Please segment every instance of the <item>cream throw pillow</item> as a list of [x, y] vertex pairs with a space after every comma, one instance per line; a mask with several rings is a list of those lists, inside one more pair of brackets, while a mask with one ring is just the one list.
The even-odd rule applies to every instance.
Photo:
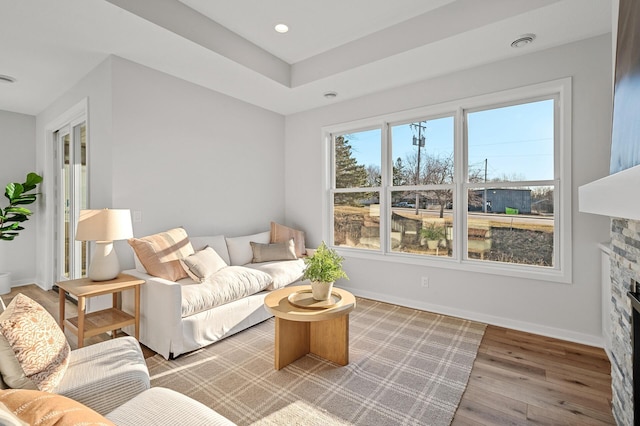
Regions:
[[67, 368], [69, 360], [70, 348], [63, 333], [54, 319], [43, 307], [23, 294], [18, 294], [11, 302], [0, 316], [0, 372], [5, 383], [12, 388], [39, 389], [45, 391], [52, 391], [61, 381]]
[[293, 237], [286, 242], [278, 243], [262, 244], [254, 242], [250, 242], [253, 253], [252, 263], [259, 263], [271, 261], [286, 260], [293, 260], [297, 259], [295, 250]]
[[194, 250], [188, 238], [186, 231], [182, 228], [175, 228], [164, 232], [140, 238], [132, 238], [128, 240], [129, 243], [147, 272], [151, 275], [166, 279], [170, 281], [177, 281], [188, 276], [184, 269], [180, 264], [179, 260], [193, 254]]
[[206, 247], [202, 250], [197, 252], [192, 255], [180, 260], [180, 262], [186, 272], [194, 281], [202, 283], [202, 282], [221, 269], [228, 266], [224, 260], [210, 247]]
[[270, 242], [273, 243], [286, 242], [293, 237], [295, 248], [295, 253], [297, 257], [301, 257], [306, 254], [305, 239], [305, 232], [291, 228], [272, 222], [271, 221], [270, 236]]

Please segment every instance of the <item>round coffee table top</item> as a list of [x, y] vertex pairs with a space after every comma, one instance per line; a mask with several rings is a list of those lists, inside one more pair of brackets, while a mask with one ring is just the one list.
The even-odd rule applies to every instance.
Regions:
[[313, 309], [296, 306], [289, 302], [289, 296], [297, 292], [310, 290], [310, 285], [302, 285], [300, 286], [293, 286], [275, 290], [268, 294], [265, 299], [265, 308], [277, 317], [292, 321], [300, 321], [307, 322], [328, 320], [342, 316], [347, 314], [355, 308], [356, 302], [354, 295], [347, 291], [336, 287], [332, 290], [340, 299], [338, 303], [332, 306], [323, 309], [313, 308]]

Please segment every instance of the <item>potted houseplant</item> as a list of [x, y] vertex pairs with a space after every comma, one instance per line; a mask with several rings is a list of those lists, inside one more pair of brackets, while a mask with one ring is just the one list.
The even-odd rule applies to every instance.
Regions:
[[445, 236], [445, 230], [443, 226], [438, 226], [435, 222], [431, 222], [425, 227], [420, 230], [421, 237], [425, 239], [429, 249], [433, 250], [437, 248], [440, 242]]
[[[5, 196], [10, 203], [4, 208], [0, 208], [0, 241], [11, 241], [20, 234], [18, 232], [24, 229], [21, 224], [29, 219], [33, 212], [24, 206], [35, 202], [37, 197], [38, 193], [32, 192], [43, 179], [37, 174], [32, 172], [28, 173], [24, 183], [9, 183], [5, 189]], [[5, 294], [11, 291], [10, 280], [10, 274], [6, 272], [0, 272], [0, 294]]]
[[348, 279], [347, 275], [342, 268], [342, 263], [344, 259], [335, 250], [328, 248], [323, 241], [320, 246], [314, 251], [313, 255], [304, 259], [306, 267], [303, 273], [303, 278], [311, 280], [312, 295], [315, 300], [322, 301], [329, 299], [335, 280], [342, 278]]

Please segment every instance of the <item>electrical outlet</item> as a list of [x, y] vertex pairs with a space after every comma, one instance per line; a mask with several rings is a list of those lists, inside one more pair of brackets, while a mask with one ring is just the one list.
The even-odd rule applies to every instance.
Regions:
[[424, 288], [428, 288], [429, 286], [429, 278], [425, 276], [424, 275], [421, 279], [421, 286]]

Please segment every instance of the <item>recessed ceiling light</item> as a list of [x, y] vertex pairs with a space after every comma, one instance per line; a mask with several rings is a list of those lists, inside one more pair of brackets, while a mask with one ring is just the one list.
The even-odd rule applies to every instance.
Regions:
[[333, 99], [337, 97], [337, 92], [331, 91], [329, 92], [325, 92], [323, 96], [328, 99]]
[[273, 28], [279, 33], [285, 33], [289, 31], [289, 27], [285, 24], [278, 24]]
[[511, 47], [516, 48], [520, 48], [532, 43], [536, 37], [536, 35], [534, 34], [525, 34], [520, 36], [515, 40], [511, 43]]
[[0, 82], [5, 83], [12, 83], [16, 82], [16, 79], [13, 77], [6, 75], [0, 75]]

